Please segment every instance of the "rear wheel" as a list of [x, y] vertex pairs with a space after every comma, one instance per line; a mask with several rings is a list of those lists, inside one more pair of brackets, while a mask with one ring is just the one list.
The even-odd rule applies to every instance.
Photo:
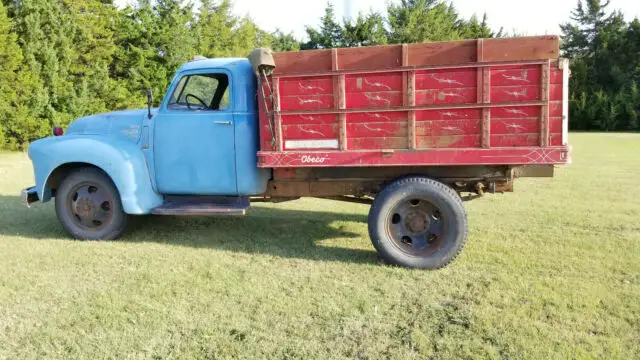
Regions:
[[81, 168], [73, 171], [64, 178], [56, 192], [56, 212], [59, 220], [67, 232], [76, 239], [89, 240], [111, 240], [120, 236], [126, 227], [128, 220], [128, 216], [123, 210], [119, 194], [111, 179], [99, 169], [93, 168]]
[[445, 184], [423, 177], [408, 177], [396, 181], [384, 188], [377, 196], [370, 210], [368, 223], [370, 236], [373, 244], [384, 260], [392, 264], [413, 268], [428, 269], [438, 269], [445, 266], [455, 259], [466, 243], [468, 228], [466, 213], [461, 200], [457, 193]]

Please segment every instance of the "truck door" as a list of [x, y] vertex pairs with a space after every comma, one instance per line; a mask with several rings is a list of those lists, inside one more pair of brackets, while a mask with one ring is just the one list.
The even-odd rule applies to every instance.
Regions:
[[165, 194], [232, 195], [237, 193], [235, 158], [235, 145], [234, 126], [231, 99], [230, 75], [225, 71], [199, 70], [180, 74], [177, 84], [170, 89], [171, 95], [163, 104], [154, 120], [154, 138], [153, 145], [156, 183], [158, 191]]

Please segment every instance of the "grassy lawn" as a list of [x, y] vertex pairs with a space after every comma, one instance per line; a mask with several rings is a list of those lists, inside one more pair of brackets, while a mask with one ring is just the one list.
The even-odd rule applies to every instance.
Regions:
[[495, 358], [499, 359], [640, 358], [640, 195], [635, 187], [640, 181], [640, 134], [572, 134], [574, 165], [557, 169], [557, 176], [552, 179], [523, 179], [516, 182], [516, 193], [490, 196], [467, 204], [471, 229], [469, 242], [456, 262], [441, 271], [429, 272], [389, 267], [379, 262], [366, 232], [368, 206], [310, 199], [275, 205], [257, 205], [245, 218], [137, 218], [123, 239], [113, 242], [81, 242], [68, 240], [56, 218], [52, 202], [29, 209], [22, 206], [16, 193], [33, 183], [31, 166], [25, 154], [0, 154], [0, 359], [137, 358], [224, 359], [228, 358], [349, 359]]

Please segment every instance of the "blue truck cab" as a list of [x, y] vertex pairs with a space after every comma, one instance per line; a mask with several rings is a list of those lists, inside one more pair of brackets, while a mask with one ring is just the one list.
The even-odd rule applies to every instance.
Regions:
[[[257, 81], [249, 60], [240, 58], [198, 59], [187, 63], [178, 70], [159, 108], [112, 112], [79, 118], [70, 125], [63, 136], [46, 137], [30, 144], [28, 153], [34, 167], [36, 186], [23, 191], [23, 200], [28, 203], [38, 200], [45, 202], [62, 192], [73, 193], [67, 201], [56, 206], [59, 218], [72, 235], [82, 238], [105, 238], [116, 233], [105, 234], [101, 230], [113, 215], [113, 209], [129, 214], [150, 214], [155, 210], [160, 213], [173, 200], [191, 195], [219, 197], [233, 200], [232, 206], [245, 197], [265, 193], [271, 170], [257, 168], [257, 153], [259, 144], [256, 87]], [[67, 186], [70, 178], [77, 183]]]

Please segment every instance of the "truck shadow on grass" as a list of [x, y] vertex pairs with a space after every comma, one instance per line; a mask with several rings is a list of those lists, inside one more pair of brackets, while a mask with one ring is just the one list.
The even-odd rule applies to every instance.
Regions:
[[[378, 263], [378, 258], [366, 235], [367, 231], [366, 215], [315, 211], [302, 211], [274, 208], [254, 207], [249, 210], [248, 215], [241, 217], [185, 217], [163, 216], [134, 216], [125, 233], [118, 241], [123, 243], [146, 242], [200, 248], [212, 248], [226, 251], [272, 255], [280, 257], [308, 259], [320, 261], [339, 261], [353, 263]], [[17, 236], [38, 239], [51, 239], [70, 240], [57, 219], [53, 203], [39, 204], [30, 209], [23, 206], [18, 196], [0, 196], [0, 236]], [[358, 229], [358, 233], [344, 229]]]

